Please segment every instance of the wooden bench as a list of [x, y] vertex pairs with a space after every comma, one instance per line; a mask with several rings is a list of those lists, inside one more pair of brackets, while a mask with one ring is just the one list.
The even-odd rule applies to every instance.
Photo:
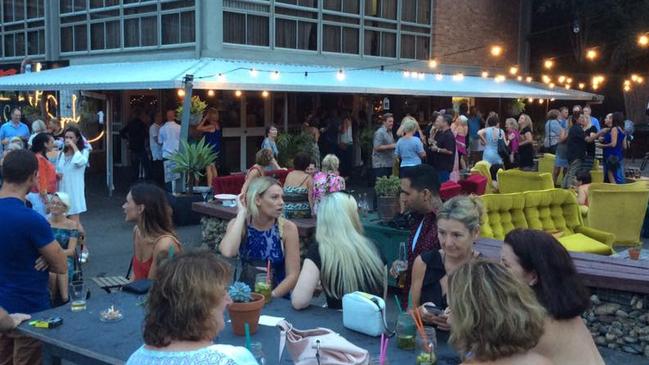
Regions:
[[[204, 215], [228, 221], [236, 217], [237, 211], [237, 207], [225, 207], [222, 205], [215, 202], [195, 202], [191, 205], [193, 211]], [[315, 232], [316, 222], [314, 218], [309, 219], [292, 219], [291, 221], [296, 224], [298, 231], [300, 237], [311, 237]]]
[[[572, 252], [570, 253], [577, 270], [585, 285], [592, 288], [599, 288], [616, 290], [644, 294], [649, 294], [649, 263], [637, 261], [611, 256], [605, 256], [583, 253], [576, 253]], [[485, 238], [480, 238], [476, 244], [476, 249], [488, 258], [498, 259], [500, 255], [501, 241]]]

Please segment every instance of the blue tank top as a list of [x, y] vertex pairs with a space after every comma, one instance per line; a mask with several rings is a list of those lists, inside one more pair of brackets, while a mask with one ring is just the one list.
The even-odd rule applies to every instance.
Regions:
[[278, 224], [276, 222], [270, 230], [260, 231], [256, 229], [249, 224], [247, 227], [247, 234], [245, 244], [241, 245], [239, 250], [239, 254], [243, 264], [253, 265], [265, 268], [268, 260], [270, 259], [273, 282], [273, 287], [285, 279], [285, 260], [284, 253], [282, 249], [282, 242]]

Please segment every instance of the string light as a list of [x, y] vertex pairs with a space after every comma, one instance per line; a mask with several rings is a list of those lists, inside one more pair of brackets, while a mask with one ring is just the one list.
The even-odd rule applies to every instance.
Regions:
[[490, 52], [492, 56], [497, 57], [503, 54], [503, 49], [501, 46], [495, 45], [491, 47]]
[[276, 70], [277, 71], [273, 71], [270, 76], [271, 79], [277, 81], [275, 80], [279, 80], [280, 76], [280, 72]]
[[571, 85], [569, 84], [565, 84], [565, 89], [569, 90], [571, 87]]
[[558, 80], [559, 83], [564, 83], [566, 79], [566, 77], [562, 75], [560, 75], [557, 80]]
[[632, 74], [631, 77], [631, 81], [636, 82], [638, 78], [638, 75], [636, 74]]
[[429, 68], [433, 69], [437, 68], [438, 64], [438, 61], [435, 59], [431, 59], [428, 64]]
[[548, 69], [549, 70], [553, 68], [555, 63], [552, 59], [548, 59], [544, 60], [544, 68]]
[[544, 102], [544, 100], [543, 99], [539, 99], [538, 102], [539, 104], [543, 104]]
[[568, 77], [566, 80], [566, 81], [568, 84], [572, 84], [573, 80], [571, 77]]
[[644, 82], [644, 78], [640, 76], [639, 76], [636, 82], [639, 84], [642, 84]]
[[438, 73], [435, 75], [435, 79], [439, 81], [441, 81], [442, 80], [444, 76], [440, 73]]
[[210, 97], [214, 97], [215, 95], [215, 91], [213, 90], [208, 90], [207, 94], [209, 98]]
[[555, 86], [555, 84], [551, 82], [548, 84], [549, 89], [550, 88], [554, 88]]
[[461, 81], [465, 78], [464, 77], [463, 73], [458, 73], [454, 75], [453, 75], [452, 79], [455, 81]]
[[547, 75], [542, 75], [542, 79], [543, 83], [547, 84], [551, 82], [551, 78]]
[[590, 60], [591, 61], [593, 61], [598, 57], [598, 53], [596, 49], [592, 48], [592, 49], [587, 50], [586, 54], [586, 58]]
[[242, 95], [242, 91], [238, 90], [235, 91], [235, 96], [237, 97], [241, 97]]
[[638, 37], [638, 45], [642, 47], [647, 47], [649, 44], [649, 37], [647, 34], [643, 34]]
[[408, 70], [404, 70], [403, 72], [403, 76], [407, 78], [409, 78], [411, 76], [411, 72]]
[[533, 103], [534, 101], [534, 99], [532, 98], [528, 98], [528, 102]]
[[223, 73], [219, 73], [217, 76], [217, 81], [222, 83], [226, 81], [225, 75]]
[[529, 76], [526, 78], [526, 82], [528, 83], [531, 83], [533, 79], [531, 76]]
[[511, 75], [515, 75], [517, 74], [519, 70], [517, 66], [512, 66], [511, 68], [510, 66], [509, 72]]
[[425, 73], [421, 72], [423, 73], [418, 73], [417, 76], [418, 79], [421, 80], [425, 80]]
[[181, 98], [185, 96], [185, 90], [183, 89], [178, 89], [177, 92], [178, 97], [182, 97]]
[[485, 71], [484, 70], [481, 74], [481, 77], [484, 78], [488, 78], [489, 74], [489, 72]]
[[551, 98], [550, 100], [551, 102], [555, 101], [555, 98]]
[[523, 80], [523, 76], [520, 76], [520, 74], [517, 78], [518, 81], [522, 81]]
[[631, 89], [630, 85], [624, 85], [624, 88], [623, 88], [625, 92], [629, 92]]
[[627, 79], [625, 79], [623, 83], [623, 85], [630, 85], [631, 81]]
[[582, 91], [585, 87], [585, 83], [581, 82], [583, 83], [579, 83], [578, 85], [579, 89], [582, 89]]
[[344, 81], [346, 77], [345, 73], [343, 69], [339, 69], [337, 73], [336, 77], [338, 81]]
[[269, 96], [269, 92], [267, 91], [262, 91], [261, 95], [263, 98], [267, 98]]
[[507, 78], [503, 75], [496, 75], [496, 77], [494, 79], [495, 82], [498, 83], [504, 82], [506, 79]]
[[256, 78], [258, 75], [258, 71], [254, 68], [253, 68], [248, 72], [250, 72], [250, 76], [254, 78]]

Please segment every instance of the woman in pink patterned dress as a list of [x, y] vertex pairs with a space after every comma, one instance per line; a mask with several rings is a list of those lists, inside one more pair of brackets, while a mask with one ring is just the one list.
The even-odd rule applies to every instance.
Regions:
[[328, 154], [323, 158], [321, 166], [321, 171], [315, 174], [313, 180], [312, 200], [313, 204], [313, 215], [316, 216], [319, 203], [327, 194], [343, 190], [345, 189], [345, 181], [343, 177], [339, 176], [339, 167], [340, 161], [334, 154]]

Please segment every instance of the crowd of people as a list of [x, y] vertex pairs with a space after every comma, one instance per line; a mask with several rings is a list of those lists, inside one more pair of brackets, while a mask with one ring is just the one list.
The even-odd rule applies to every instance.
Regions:
[[[393, 135], [394, 117], [385, 113], [381, 126], [374, 135], [373, 165], [375, 176], [391, 175], [395, 156], [399, 158], [400, 192], [404, 208], [414, 216], [406, 244], [405, 283], [399, 294], [403, 305], [411, 305], [426, 323], [450, 334], [450, 341], [462, 359], [470, 363], [509, 364], [604, 364], [580, 316], [590, 305], [589, 293], [580, 281], [567, 250], [551, 235], [537, 230], [515, 230], [506, 235], [499, 260], [488, 260], [475, 247], [484, 213], [480, 198], [460, 196], [441, 203], [439, 186], [460, 169], [466, 169], [477, 156], [495, 166], [528, 168], [534, 157], [534, 139], [531, 118], [525, 114], [505, 120], [505, 129], [500, 129], [500, 118], [495, 112], [487, 116], [485, 129], [476, 108], [467, 114], [438, 112], [431, 127], [422, 129], [414, 118], [407, 116]], [[223, 257], [239, 257], [238, 279], [253, 286], [258, 273], [269, 275], [272, 297], [289, 299], [294, 310], [305, 309], [321, 289], [329, 308], [340, 309], [343, 295], [358, 290], [386, 298], [388, 275], [398, 276], [401, 270], [393, 263], [390, 267], [375, 244], [364, 234], [356, 199], [345, 191], [346, 182], [340, 172], [344, 163], [333, 153], [326, 153], [322, 161], [314, 161], [309, 150], [296, 155], [284, 184], [266, 175], [277, 166], [277, 128], [269, 127], [254, 166], [247, 173], [245, 183], [237, 202], [237, 210], [217, 248]], [[62, 150], [53, 154], [57, 144], [55, 131], [37, 133], [31, 140], [31, 149], [10, 149], [13, 127], [24, 144], [29, 138], [18, 125], [0, 129], [6, 151], [2, 163], [3, 184], [0, 190], [0, 214], [9, 220], [0, 225], [0, 235], [10, 239], [0, 240], [0, 276], [13, 279], [0, 285], [0, 357], [28, 363], [39, 362], [39, 342], [11, 331], [31, 314], [68, 301], [67, 285], [75, 271], [76, 256], [84, 231], [78, 215], [86, 210], [83, 176], [90, 148], [77, 127], [69, 126], [60, 131]], [[225, 289], [234, 276], [229, 265], [212, 253], [186, 251], [174, 229], [170, 204], [165, 191], [153, 183], [137, 183], [132, 186], [123, 205], [125, 221], [133, 223], [132, 280], [153, 279], [144, 320], [144, 344], [130, 357], [128, 364], [159, 362], [174, 364], [208, 359], [215, 364], [253, 364], [255, 358], [245, 349], [212, 342], [225, 325], [222, 313], [231, 301]], [[604, 151], [606, 175], [614, 182], [622, 161], [619, 152], [626, 141], [620, 114], [607, 115], [602, 128], [592, 120], [589, 108], [580, 109], [563, 125], [560, 118], [566, 110], [550, 110], [546, 127], [546, 150], [555, 151], [567, 185], [575, 178], [583, 185], [590, 183], [584, 173], [594, 158], [593, 148], [600, 144]], [[179, 127], [171, 110], [164, 125], [160, 116], [147, 130], [132, 120], [124, 131], [139, 173], [153, 166], [150, 162], [166, 160], [178, 147]], [[302, 263], [297, 226], [290, 219], [312, 217], [316, 218], [315, 240], [308, 248]], [[217, 152], [221, 144], [217, 112], [208, 112], [198, 128]], [[151, 158], [130, 143], [147, 138], [159, 147]], [[345, 137], [352, 126], [343, 119], [339, 132]], [[31, 210], [25, 201], [43, 201], [44, 208], [32, 203]], [[30, 230], [11, 229], [17, 226], [28, 226]], [[561, 144], [565, 144], [565, 155], [560, 155]]]

